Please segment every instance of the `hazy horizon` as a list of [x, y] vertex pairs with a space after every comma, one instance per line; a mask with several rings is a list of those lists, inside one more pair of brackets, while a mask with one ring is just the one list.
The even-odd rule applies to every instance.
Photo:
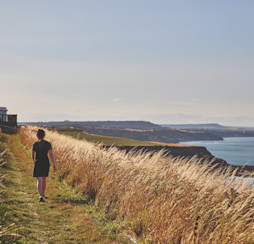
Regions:
[[253, 103], [254, 75], [254, 19], [253, 14], [254, 2], [249, 0], [243, 1], [228, 0], [222, 1], [183, 1], [179, 2], [162, 0], [156, 1], [125, 1], [109, 0], [85, 1], [77, 0], [71, 1], [61, 0], [40, 2], [28, 0], [20, 1], [19, 0], [0, 2], [0, 24], [1, 28], [0, 39], [0, 76], [1, 82], [0, 107], [6, 106], [11, 114], [18, 114], [18, 122], [58, 121], [139, 120], [150, 121], [154, 123], [165, 124], [216, 123], [229, 126], [243, 126], [254, 127]]
[[153, 124], [162, 125], [160, 126], [173, 125], [211, 125], [217, 125], [229, 127], [249, 128], [254, 128], [254, 126], [250, 126], [232, 125], [228, 125], [217, 123], [188, 123], [190, 124], [182, 123], [175, 123], [177, 124], [171, 123], [156, 123], [152, 121], [146, 120], [50, 120], [48, 121], [19, 121], [18, 123], [22, 125], [22, 124], [31, 123], [45, 123], [64, 122], [68, 122], [72, 123], [72, 122], [76, 123], [83, 122], [149, 122]]

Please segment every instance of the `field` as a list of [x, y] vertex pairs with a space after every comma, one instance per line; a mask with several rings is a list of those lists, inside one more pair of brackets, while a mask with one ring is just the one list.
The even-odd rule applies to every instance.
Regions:
[[[161, 152], [155, 154], [133, 153], [127, 154], [114, 148], [103, 149], [98, 145], [86, 141], [60, 135], [56, 132], [46, 131], [47, 139], [52, 143], [59, 169], [57, 178], [80, 192], [93, 205], [100, 208], [104, 214], [104, 219], [111, 221], [117, 231], [126, 230], [132, 238], [133, 242], [144, 243], [254, 243], [254, 237], [254, 189], [247, 183], [241, 184], [228, 171], [214, 170], [206, 164], [200, 164], [197, 158], [187, 159], [164, 157]], [[35, 133], [37, 128], [26, 127], [20, 129], [20, 137], [22, 142], [26, 147], [31, 148], [31, 144], [36, 140]]]
[[[156, 142], [151, 142], [141, 141], [124, 138], [115, 137], [105, 136], [96, 135], [85, 133], [79, 130], [58, 130], [59, 133], [62, 134], [73, 137], [73, 138], [82, 140], [83, 139], [89, 142], [98, 143], [100, 143], [106, 145], [128, 146], [151, 146], [166, 145], [168, 144]], [[177, 145], [180, 146], [182, 145]]]

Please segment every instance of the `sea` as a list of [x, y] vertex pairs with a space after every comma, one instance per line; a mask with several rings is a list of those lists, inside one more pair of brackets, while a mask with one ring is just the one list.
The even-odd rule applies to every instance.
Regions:
[[226, 137], [228, 138], [224, 138], [224, 140], [220, 141], [202, 141], [182, 142], [181, 144], [200, 146], [203, 146], [207, 148], [207, 149], [213, 156], [226, 160], [228, 164], [237, 165], [254, 165], [254, 137]]
[[[201, 141], [183, 142], [179, 144], [203, 146], [207, 148], [207, 149], [213, 156], [226, 160], [228, 164], [237, 165], [254, 165], [254, 137], [226, 137], [228, 138], [224, 138], [224, 140], [220, 141]], [[245, 178], [244, 181], [246, 181], [254, 186], [254, 179], [252, 178]]]

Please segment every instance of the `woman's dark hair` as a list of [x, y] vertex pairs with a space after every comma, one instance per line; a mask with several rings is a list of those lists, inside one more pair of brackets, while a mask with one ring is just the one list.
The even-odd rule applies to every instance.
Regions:
[[40, 129], [37, 131], [37, 135], [38, 139], [43, 139], [45, 136], [45, 131]]

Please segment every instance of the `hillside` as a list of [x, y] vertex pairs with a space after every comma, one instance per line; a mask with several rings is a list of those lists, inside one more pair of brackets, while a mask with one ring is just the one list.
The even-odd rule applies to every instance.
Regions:
[[[98, 145], [51, 132], [46, 130], [47, 139], [52, 143], [59, 169], [57, 173], [57, 178], [63, 181], [77, 192], [81, 192], [91, 205], [102, 209], [104, 220], [111, 221], [112, 230], [118, 233], [124, 230], [130, 238], [128, 243], [134, 242], [139, 243], [175, 243], [203, 243], [252, 243], [254, 223], [253, 221], [254, 207], [252, 200], [254, 196], [253, 188], [249, 185], [240, 183], [231, 175], [230, 170], [214, 170], [206, 164], [201, 164], [197, 158], [188, 159], [167, 157], [163, 156], [163, 152], [152, 153], [127, 153], [114, 147], [104, 148]], [[27, 148], [31, 148], [32, 143], [36, 140], [35, 136], [36, 128], [20, 128], [20, 135], [21, 141]], [[82, 215], [73, 219], [79, 220]], [[84, 222], [84, 229], [88, 226]]]
[[28, 122], [18, 123], [21, 125], [31, 125], [45, 127], [73, 127], [85, 130], [87, 128], [100, 128], [119, 129], [124, 129], [145, 130], [152, 130], [157, 128], [161, 128], [161, 126], [150, 122], [144, 121], [71, 121], [65, 120], [67, 121], [43, 122]]
[[254, 136], [254, 128], [229, 127], [216, 124], [189, 124], [169, 125], [171, 124], [158, 125], [145, 121], [81, 121], [77, 122], [73, 121], [60, 121], [58, 122], [38, 122], [20, 123], [26, 125], [34, 125], [48, 128], [71, 127], [85, 131], [90, 134], [115, 137], [134, 139], [134, 140], [149, 141], [165, 143], [175, 143], [187, 141], [212, 140], [223, 140], [224, 137], [247, 137]]
[[162, 127], [158, 125], [150, 122], [144, 121], [91, 121], [86, 123], [88, 125], [90, 125], [94, 127], [110, 128], [121, 129], [128, 129], [145, 130], [150, 130], [158, 128], [160, 128]]
[[161, 145], [164, 143], [149, 142], [136, 140], [125, 138], [107, 136], [103, 136], [99, 135], [89, 134], [81, 130], [72, 128], [61, 127], [55, 129], [61, 134], [67, 135], [77, 139], [84, 139], [89, 142], [98, 143], [100, 143], [104, 145], [108, 145], [127, 146], [156, 146]]
[[84, 129], [87, 133], [99, 135], [118, 137], [124, 138], [128, 138], [136, 140], [146, 141], [150, 141], [166, 143], [175, 143], [187, 141], [206, 140], [222, 140], [223, 138], [217, 135], [212, 134], [207, 132], [191, 131], [176, 129], [163, 128], [159, 129], [155, 129], [151, 131], [134, 131], [115, 129], [108, 129], [94, 128], [96, 129], [89, 128]]
[[178, 124], [174, 125], [168, 124], [161, 124], [162, 128], [163, 127], [174, 129], [179, 129], [190, 130], [198, 132], [208, 133], [221, 137], [254, 137], [254, 128], [249, 127], [237, 127], [223, 126], [219, 124]]
[[191, 130], [176, 129], [164, 128], [159, 125], [154, 124], [150, 122], [142, 121], [105, 121], [83, 122], [61, 121], [59, 122], [36, 122], [20, 123], [26, 125], [31, 125], [44, 127], [51, 128], [71, 127], [85, 131], [90, 134], [115, 137], [126, 138], [143, 141], [148, 141], [166, 143], [176, 143], [185, 141], [206, 140], [222, 140], [223, 138], [218, 135], [215, 135], [209, 132], [203, 132]]
[[210, 123], [208, 124], [160, 124], [160, 126], [169, 128], [182, 129], [216, 129], [214, 130], [219, 129], [225, 129], [228, 127], [215, 123]]

